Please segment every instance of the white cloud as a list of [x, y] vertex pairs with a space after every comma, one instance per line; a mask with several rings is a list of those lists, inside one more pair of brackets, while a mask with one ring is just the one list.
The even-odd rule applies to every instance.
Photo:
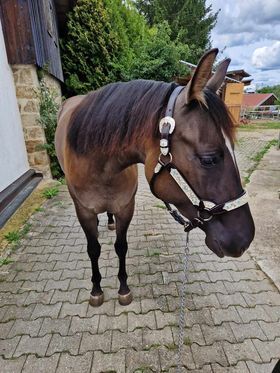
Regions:
[[276, 42], [270, 46], [266, 46], [255, 49], [252, 55], [252, 64], [258, 68], [262, 70], [273, 70], [279, 68], [280, 70], [280, 41]]
[[229, 69], [243, 69], [252, 75], [257, 85], [264, 84], [274, 85], [280, 83], [280, 60], [279, 56], [280, 24], [280, 0], [206, 0], [207, 6], [211, 5], [214, 12], [219, 11], [217, 23], [211, 34], [212, 46], [224, 50], [223, 55], [219, 58], [229, 57], [233, 60]]

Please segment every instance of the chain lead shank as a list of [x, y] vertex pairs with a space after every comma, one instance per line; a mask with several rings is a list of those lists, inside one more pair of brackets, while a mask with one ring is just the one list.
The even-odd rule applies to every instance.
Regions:
[[186, 301], [186, 297], [187, 275], [188, 268], [189, 248], [189, 232], [187, 232], [186, 235], [186, 241], [183, 260], [183, 276], [182, 283], [180, 291], [180, 297], [179, 320], [178, 342], [177, 363], [177, 373], [181, 373], [182, 372], [183, 362], [182, 360], [184, 341], [185, 315]]

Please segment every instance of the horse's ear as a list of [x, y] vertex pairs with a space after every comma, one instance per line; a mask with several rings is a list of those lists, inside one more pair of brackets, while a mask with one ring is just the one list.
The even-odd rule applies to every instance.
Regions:
[[206, 85], [209, 89], [215, 92], [217, 92], [221, 86], [223, 82], [226, 75], [227, 69], [232, 59], [228, 58], [224, 60], [218, 65], [218, 66], [214, 74], [210, 79]]
[[186, 90], [186, 102], [189, 103], [194, 100], [197, 100], [205, 104], [205, 99], [203, 93], [203, 89], [206, 85], [211, 75], [212, 71], [212, 67], [218, 51], [217, 47], [205, 53], [202, 57], [199, 62], [192, 78]]

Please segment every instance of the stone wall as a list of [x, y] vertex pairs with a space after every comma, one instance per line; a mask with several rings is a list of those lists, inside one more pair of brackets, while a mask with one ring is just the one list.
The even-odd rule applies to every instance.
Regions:
[[[40, 116], [39, 111], [39, 99], [38, 95], [39, 89], [39, 81], [36, 66], [34, 65], [13, 65], [12, 68], [16, 90], [16, 94], [20, 112], [24, 134], [25, 141], [28, 155], [28, 159], [30, 167], [38, 171], [43, 173], [44, 177], [51, 178], [49, 158], [46, 150], [42, 149], [42, 145], [46, 143], [44, 130], [38, 120]], [[59, 82], [54, 78], [47, 74], [45, 74], [44, 79], [47, 85], [57, 92], [57, 99], [60, 104], [61, 98], [61, 91]]]
[[60, 82], [55, 78], [52, 75], [44, 73], [44, 75], [43, 80], [44, 80], [46, 84], [54, 94], [56, 98], [56, 101], [60, 106], [62, 102], [62, 98], [61, 87]]

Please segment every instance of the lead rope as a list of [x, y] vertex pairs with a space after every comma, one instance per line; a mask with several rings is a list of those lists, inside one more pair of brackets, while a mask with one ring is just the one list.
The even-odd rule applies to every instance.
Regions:
[[184, 251], [183, 262], [183, 277], [182, 284], [180, 292], [180, 298], [179, 321], [178, 341], [177, 364], [177, 373], [181, 373], [182, 372], [183, 362], [182, 360], [184, 341], [185, 315], [186, 301], [186, 297], [187, 275], [188, 266], [189, 250], [189, 232], [187, 232], [186, 235], [186, 242]]

